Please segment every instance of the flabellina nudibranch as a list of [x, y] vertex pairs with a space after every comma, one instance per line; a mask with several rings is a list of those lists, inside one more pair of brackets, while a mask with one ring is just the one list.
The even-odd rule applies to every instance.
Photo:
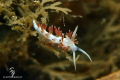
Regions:
[[[46, 37], [46, 39], [47, 39], [52, 42], [57, 44], [64, 50], [68, 50], [68, 49], [72, 51], [73, 53], [72, 52], [73, 56], [73, 62], [75, 70], [76, 70], [76, 64], [75, 51], [79, 51], [86, 55], [92, 63], [92, 60], [88, 54], [83, 50], [75, 45], [77, 42], [75, 38], [76, 38], [76, 34], [78, 27], [79, 26], [76, 27], [73, 33], [70, 31], [67, 33], [66, 34], [66, 35], [63, 34], [61, 30], [60, 32], [60, 29], [52, 26], [48, 28], [49, 32], [46, 31], [46, 27], [48, 27], [44, 24], [36, 24], [35, 20], [33, 20], [33, 26], [36, 31], [37, 31], [39, 35]], [[56, 36], [52, 34], [53, 32], [54, 30], [56, 34]], [[65, 38], [63, 37], [65, 36]]]

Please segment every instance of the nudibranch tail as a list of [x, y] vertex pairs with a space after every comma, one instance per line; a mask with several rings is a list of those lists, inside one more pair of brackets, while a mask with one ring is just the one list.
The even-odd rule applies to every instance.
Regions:
[[35, 21], [36, 20], [33, 20], [33, 24], [36, 31], [38, 28], [38, 27]]

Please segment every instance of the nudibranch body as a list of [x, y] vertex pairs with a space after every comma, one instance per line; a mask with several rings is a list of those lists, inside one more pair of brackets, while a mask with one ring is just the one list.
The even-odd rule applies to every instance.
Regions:
[[[76, 64], [75, 51], [79, 51], [86, 55], [90, 60], [92, 63], [92, 61], [89, 55], [83, 50], [75, 45], [77, 42], [75, 38], [76, 38], [76, 34], [78, 27], [79, 26], [76, 27], [73, 33], [70, 31], [65, 35], [65, 38], [64, 35], [61, 30], [60, 32], [60, 29], [52, 26], [48, 28], [49, 32], [46, 31], [46, 27], [48, 27], [44, 24], [36, 24], [35, 20], [33, 20], [33, 24], [34, 28], [38, 33], [38, 34], [43, 36], [47, 38], [47, 39], [53, 43], [55, 43], [59, 45], [63, 50], [68, 50], [68, 49], [72, 51], [73, 53], [73, 62], [75, 70], [76, 70]], [[53, 32], [54, 30], [56, 34], [56, 36], [52, 34]]]

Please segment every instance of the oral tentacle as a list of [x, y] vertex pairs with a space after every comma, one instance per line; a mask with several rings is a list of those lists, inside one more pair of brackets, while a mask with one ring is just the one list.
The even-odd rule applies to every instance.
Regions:
[[92, 63], [92, 60], [90, 56], [83, 50], [81, 48], [77, 48], [77, 50], [81, 52], [87, 56]]
[[76, 60], [75, 55], [75, 51], [73, 51], [73, 62], [75, 70], [76, 72]]

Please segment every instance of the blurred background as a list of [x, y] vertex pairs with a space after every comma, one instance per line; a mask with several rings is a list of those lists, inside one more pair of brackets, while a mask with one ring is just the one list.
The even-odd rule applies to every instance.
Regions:
[[[120, 0], [0, 0], [0, 80], [8, 79], [17, 80], [119, 80], [120, 78], [120, 21]], [[73, 31], [78, 24], [77, 38], [78, 42], [77, 46], [81, 48], [87, 52], [92, 58], [93, 62], [90, 62], [88, 58], [83, 54], [77, 51], [77, 56], [80, 56], [76, 63], [77, 71], [74, 70], [73, 62], [72, 62], [65, 58], [71, 58], [72, 56], [71, 52], [65, 52], [55, 46], [51, 46], [48, 42], [43, 39], [45, 38], [39, 36], [33, 27], [32, 20], [35, 19], [37, 23], [46, 24], [48, 27], [52, 25], [59, 27], [62, 31], [64, 33], [68, 32], [69, 30]], [[10, 69], [12, 67], [14, 68], [15, 72], [14, 76], [22, 76], [22, 78], [3, 78], [3, 76], [11, 76]]]

